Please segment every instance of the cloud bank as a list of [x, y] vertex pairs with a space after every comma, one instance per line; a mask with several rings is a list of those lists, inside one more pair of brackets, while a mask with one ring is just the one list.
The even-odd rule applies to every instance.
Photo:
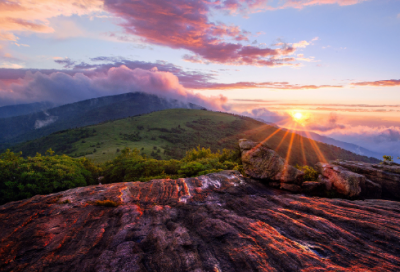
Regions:
[[348, 127], [345, 129], [338, 130], [334, 130], [324, 135], [346, 142], [356, 144], [360, 146], [383, 155], [388, 155], [392, 156], [396, 159], [400, 154], [400, 126], [392, 126], [388, 127], [382, 126], [373, 127], [365, 126], [356, 126], [352, 127]]
[[28, 71], [23, 78], [6, 83], [0, 83], [0, 100], [2, 105], [43, 101], [48, 101], [60, 104], [70, 103], [86, 99], [108, 95], [112, 95], [130, 92], [143, 92], [199, 105], [216, 110], [223, 110], [227, 99], [222, 96], [217, 96], [209, 97], [194, 93], [184, 88], [179, 82], [178, 77], [171, 73], [159, 71], [155, 68], [150, 70], [146, 70], [139, 68], [131, 69], [123, 65], [119, 67], [113, 67], [102, 73], [97, 73], [91, 76], [86, 75], [82, 73], [77, 73], [73, 75], [61, 72], [55, 72], [47, 74], [40, 72], [33, 73]]

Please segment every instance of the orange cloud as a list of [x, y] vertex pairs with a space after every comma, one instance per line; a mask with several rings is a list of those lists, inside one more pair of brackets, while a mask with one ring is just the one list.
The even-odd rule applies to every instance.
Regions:
[[275, 48], [263, 48], [251, 45], [244, 45], [237, 42], [248, 41], [249, 32], [242, 30], [237, 26], [220, 23], [215, 23], [210, 20], [213, 10], [219, 10], [230, 13], [243, 12], [247, 10], [258, 9], [265, 0], [254, 0], [248, 1], [236, 0], [211, 2], [207, 0], [172, 0], [168, 1], [162, 0], [132, 1], [126, 0], [106, 0], [105, 9], [116, 16], [124, 19], [122, 25], [128, 33], [140, 37], [147, 43], [165, 46], [176, 49], [186, 49], [192, 53], [184, 56], [185, 61], [196, 63], [218, 63], [232, 65], [274, 66], [298, 66], [296, 59], [290, 56], [295, 53], [297, 47], [303, 48], [311, 43], [303, 40], [293, 45], [281, 43]]
[[83, 1], [79, 0], [61, 0], [56, 2], [52, 0], [40, 0], [36, 1], [26, 0], [9, 0], [9, 1], [0, 1], [0, 29], [4, 30], [0, 35], [0, 39], [4, 39], [12, 41], [16, 40], [15, 36], [12, 33], [16, 31], [23, 31], [47, 33], [55, 31], [50, 25], [48, 19], [59, 16], [84, 15], [102, 11], [103, 1], [99, 0], [87, 0]]
[[392, 80], [385, 80], [366, 82], [362, 82], [352, 83], [353, 86], [368, 86], [383, 87], [387, 87], [400, 86], [400, 80], [390, 79]]

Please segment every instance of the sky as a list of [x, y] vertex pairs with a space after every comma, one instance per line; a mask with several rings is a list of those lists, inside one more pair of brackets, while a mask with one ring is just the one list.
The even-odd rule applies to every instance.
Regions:
[[400, 0], [158, 0], [34, 0], [0, 0], [0, 106], [43, 101], [48, 101], [60, 104], [101, 96], [134, 91], [143, 91], [199, 104], [214, 110], [227, 111], [259, 118], [289, 128], [295, 123], [297, 129], [311, 131], [340, 140], [360, 145], [368, 149], [396, 157], [400, 155], [400, 13]]

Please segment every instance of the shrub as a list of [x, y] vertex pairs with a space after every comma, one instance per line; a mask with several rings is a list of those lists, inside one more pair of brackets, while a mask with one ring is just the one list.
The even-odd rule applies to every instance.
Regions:
[[[240, 155], [237, 151], [225, 150], [214, 153], [208, 148], [202, 148], [198, 147], [187, 152], [185, 157], [181, 160], [161, 160], [160, 156], [153, 151], [156, 159], [148, 157], [136, 149], [123, 148], [116, 158], [100, 166], [95, 164], [87, 158], [74, 158], [64, 155], [55, 155], [50, 151], [44, 156], [38, 153], [35, 157], [22, 158], [22, 153], [14, 153], [9, 150], [0, 155], [0, 205], [9, 201], [13, 201], [31, 197], [38, 194], [49, 194], [77, 187], [98, 184], [98, 176], [104, 176], [102, 183], [110, 183], [136, 181], [145, 181], [156, 179], [192, 177], [225, 170], [240, 170], [243, 174], [243, 168], [240, 164]], [[100, 203], [97, 205], [113, 205], [108, 202]]]
[[123, 149], [118, 157], [113, 160], [106, 163], [104, 167], [104, 182], [107, 183], [136, 181], [147, 181], [152, 179], [179, 178], [191, 177], [224, 170], [240, 169], [237, 161], [237, 154], [235, 151], [223, 150], [222, 152], [212, 153], [210, 149], [198, 147], [187, 152], [185, 157], [181, 160], [157, 160], [152, 158], [148, 158], [137, 149], [132, 150], [128, 148]]
[[43, 156], [39, 154], [34, 157], [23, 158], [21, 153], [14, 153], [7, 149], [6, 153], [0, 154], [0, 204], [12, 201], [28, 198], [38, 194], [48, 194], [86, 185], [94, 184], [101, 169], [85, 158], [81, 159], [75, 159], [65, 155]]
[[393, 157], [392, 156], [384, 155], [383, 158], [385, 162], [392, 162], [393, 161]]
[[304, 172], [305, 173], [304, 178], [305, 181], [317, 181], [319, 173], [312, 167], [310, 166], [304, 165], [306, 166], [300, 166], [296, 165], [296, 168]]

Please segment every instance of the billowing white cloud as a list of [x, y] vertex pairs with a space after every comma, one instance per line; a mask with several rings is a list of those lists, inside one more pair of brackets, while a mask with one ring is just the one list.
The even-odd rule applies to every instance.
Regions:
[[81, 73], [71, 75], [61, 72], [56, 72], [49, 74], [27, 72], [24, 78], [20, 79], [9, 84], [3, 84], [0, 88], [0, 100], [3, 105], [14, 103], [23, 103], [41, 101], [47, 101], [65, 104], [95, 97], [132, 92], [143, 92], [169, 98], [192, 103], [216, 110], [222, 110], [227, 100], [225, 96], [217, 96], [209, 97], [195, 93], [184, 88], [180, 83], [178, 77], [171, 73], [159, 71], [155, 68], [148, 70], [137, 68], [132, 70], [123, 65], [119, 67], [113, 67], [103, 73], [97, 73], [90, 77]]

